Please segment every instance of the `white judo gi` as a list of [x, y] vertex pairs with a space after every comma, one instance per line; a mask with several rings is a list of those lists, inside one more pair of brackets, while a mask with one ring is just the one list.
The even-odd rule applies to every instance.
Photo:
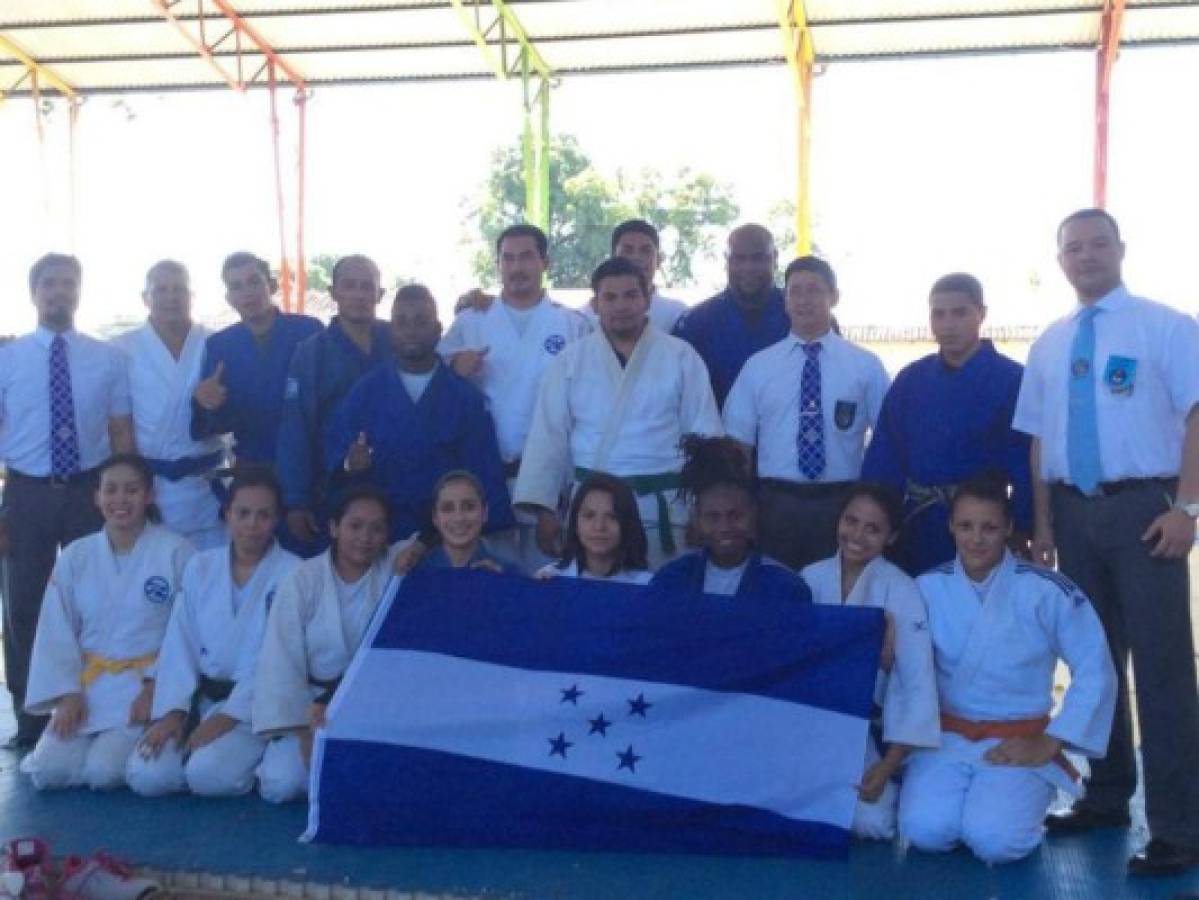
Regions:
[[[626, 365], [622, 366], [605, 333], [598, 331], [572, 345], [545, 372], [513, 497], [514, 504], [531, 504], [555, 510], [562, 490], [574, 484], [583, 472], [605, 472], [628, 480], [637, 495], [640, 514], [646, 529], [652, 569], [682, 550], [687, 507], [677, 496], [677, 478], [683, 464], [680, 441], [684, 434], [722, 435], [723, 429], [704, 362], [688, 343], [648, 326], [642, 333]], [[660, 530], [672, 527], [675, 553], [664, 553]]]
[[266, 616], [280, 581], [300, 562], [298, 558], [275, 543], [243, 586], [234, 585], [230, 544], [195, 554], [184, 570], [181, 591], [173, 609], [157, 664], [152, 717], [157, 720], [174, 711], [192, 712], [194, 705], [202, 719], [221, 712], [240, 722], [235, 728], [185, 758], [184, 746], [174, 743], [163, 746], [157, 758], [147, 759], [137, 752], [130, 755], [127, 770], [128, 785], [139, 794], [151, 796], [189, 789], [206, 796], [237, 795], [250, 791], [267, 742], [250, 729], [254, 668], [265, 628]]
[[[494, 422], [500, 453], [507, 469], [515, 469], [524, 452], [542, 377], [550, 363], [571, 344], [591, 332], [591, 327], [584, 315], [545, 297], [528, 311], [511, 310], [500, 297], [485, 310], [468, 309], [459, 314], [439, 345], [439, 352], [448, 364], [458, 351], [487, 349], [481, 372], [471, 380], [486, 394]], [[510, 532], [488, 535], [497, 553], [522, 564], [527, 571], [534, 571], [551, 560], [536, 548], [534, 537], [535, 516], [517, 510], [518, 527]], [[509, 471], [508, 488], [512, 494], [515, 479]]]
[[[894, 662], [889, 673], [880, 669], [875, 690], [875, 704], [882, 709], [882, 741], [920, 748], [934, 748], [939, 745], [940, 731], [936, 676], [927, 614], [924, 602], [914, 581], [897, 567], [879, 556], [865, 566], [847, 597], [842, 601], [841, 557], [837, 555], [803, 567], [800, 573], [812, 592], [814, 602], [829, 605], [858, 606], [883, 609], [895, 629]], [[877, 839], [894, 838], [899, 791], [898, 783], [890, 781], [876, 803], [857, 802], [852, 830], [860, 836]], [[872, 738], [867, 745], [864, 771], [882, 759], [876, 743]]]
[[396, 552], [404, 544], [396, 544], [355, 585], [347, 585], [336, 575], [330, 551], [300, 563], [280, 582], [269, 613], [254, 675], [251, 720], [254, 733], [270, 740], [258, 769], [259, 791], [265, 799], [279, 803], [307, 796], [309, 775], [301, 753], [299, 735], [309, 726], [311, 706], [322, 695], [330, 696], [353, 659], [392, 576]]
[[1089, 600], [1069, 580], [1053, 571], [1019, 561], [1008, 552], [983, 586], [974, 585], [963, 572], [959, 559], [936, 568], [916, 579], [928, 607], [943, 725], [941, 748], [915, 752], [909, 759], [900, 799], [899, 826], [901, 835], [920, 849], [942, 852], [962, 842], [987, 863], [1023, 858], [1038, 846], [1043, 836], [1042, 822], [1058, 787], [1078, 797], [1081, 785], [1057, 760], [1037, 768], [991, 764], [983, 755], [1002, 741], [998, 738], [970, 739], [952, 731], [946, 715], [971, 722], [1018, 722], [1048, 718], [1053, 706], [1053, 678], [1059, 657], [1069, 666], [1071, 680], [1060, 708], [1044, 732], [1062, 741], [1066, 749], [1097, 758], [1105, 754], [1116, 698], [1116, 679], [1103, 629]]
[[21, 767], [39, 789], [87, 785], [98, 790], [124, 785], [126, 761], [144, 728], [130, 723], [131, 706], [142, 688], [143, 678], [152, 676], [183, 570], [193, 548], [186, 540], [163, 527], [148, 523], [129, 554], [115, 554], [105, 529], [75, 541], [63, 550], [55, 565], [43, 600], [33, 651], [25, 708], [35, 714], [51, 713], [58, 700], [71, 693], [82, 693], [87, 714], [76, 736], [61, 740], [49, 726]]
[[[146, 324], [114, 337], [111, 342], [125, 353], [128, 368], [136, 442], [139, 453], [149, 460], [171, 462], [187, 459], [197, 460], [221, 454], [214, 465], [203, 467], [209, 471], [223, 464], [224, 443], [216, 437], [198, 441], [191, 438], [192, 396], [200, 377], [207, 331], [202, 325], [192, 325], [178, 359], [174, 357], [150, 323]], [[220, 508], [209, 479], [202, 472], [175, 478], [157, 474], [154, 481], [155, 501], [161, 511], [164, 525], [186, 537], [200, 550], [218, 546], [226, 540], [225, 528], [219, 517]]]

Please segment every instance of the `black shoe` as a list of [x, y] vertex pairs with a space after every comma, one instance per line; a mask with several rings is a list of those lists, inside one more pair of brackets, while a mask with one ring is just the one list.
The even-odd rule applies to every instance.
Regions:
[[1153, 837], [1144, 848], [1128, 860], [1128, 872], [1133, 875], [1154, 876], [1163, 876], [1179, 874], [1193, 867], [1199, 867], [1199, 849], [1180, 846]]
[[13, 735], [6, 741], [0, 745], [0, 750], [22, 753], [32, 749], [36, 743], [36, 738], [32, 738], [18, 733]]
[[1094, 829], [1111, 827], [1126, 828], [1132, 824], [1127, 809], [1102, 810], [1080, 804], [1076, 805], [1070, 809], [1063, 812], [1048, 815], [1044, 823], [1048, 831], [1055, 834], [1071, 834], [1080, 833]]

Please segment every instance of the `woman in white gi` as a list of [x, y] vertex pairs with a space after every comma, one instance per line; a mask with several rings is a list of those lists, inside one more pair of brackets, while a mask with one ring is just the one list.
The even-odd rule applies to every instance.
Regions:
[[882, 728], [872, 727], [853, 825], [855, 835], [876, 839], [894, 838], [901, 768], [913, 747], [938, 747], [940, 732], [933, 654], [924, 602], [913, 580], [883, 557], [884, 550], [895, 542], [903, 518], [900, 498], [881, 485], [860, 483], [851, 488], [837, 525], [838, 552], [832, 557], [806, 566], [801, 572], [817, 603], [882, 608], [888, 625], [874, 698]]
[[396, 547], [388, 550], [388, 508], [385, 496], [373, 486], [352, 487], [336, 501], [329, 525], [332, 542], [330, 549], [312, 559], [303, 561], [281, 580], [267, 618], [267, 623], [254, 674], [251, 723], [254, 732], [269, 740], [258, 770], [259, 793], [268, 801], [284, 802], [305, 797], [308, 791], [308, 767], [314, 730], [323, 724], [325, 710], [362, 639], [392, 575]]
[[[487, 569], [494, 572], [521, 575], [526, 574], [519, 565], [493, 552], [482, 537], [482, 531], [488, 517], [488, 508], [483, 485], [474, 474], [466, 470], [453, 470], [442, 476], [434, 486], [432, 508], [432, 525], [438, 536], [438, 541], [431, 551], [421, 559], [417, 567], [430, 569], [463, 568]], [[403, 566], [397, 563], [396, 574], [403, 574]]]
[[198, 553], [187, 564], [156, 668], [152, 723], [128, 761], [127, 780], [134, 792], [150, 796], [185, 790], [208, 796], [237, 796], [250, 791], [267, 742], [250, 728], [253, 671], [267, 616], [278, 583], [300, 562], [297, 557], [281, 548], [273, 537], [282, 513], [281, 488], [270, 468], [249, 465], [236, 470], [226, 498], [224, 516], [230, 539], [226, 545]]
[[[951, 504], [950, 521], [958, 557], [916, 579], [926, 601], [935, 656], [942, 729], [940, 749], [915, 751], [909, 759], [900, 795], [899, 834], [921, 850], [945, 851], [962, 842], [989, 864], [1028, 856], [1043, 840], [1043, 820], [1058, 787], [1078, 797], [1079, 777], [1062, 750], [1099, 758], [1105, 753], [1114, 710], [1117, 683], [1104, 633], [1091, 603], [1070, 580], [1052, 571], [1015, 559], [1005, 547], [1012, 523], [1004, 481], [982, 477], [960, 484]], [[1070, 683], [1056, 715], [1051, 718], [1055, 667], [1061, 658], [1070, 669]]]
[[623, 480], [604, 473], [596, 473], [584, 480], [576, 490], [569, 514], [562, 558], [538, 571], [535, 577], [542, 579], [560, 576], [607, 580], [645, 585], [651, 578], [647, 562], [648, 543], [634, 493]]
[[746, 598], [758, 593], [791, 597], [803, 603], [811, 603], [811, 593], [801, 577], [775, 560], [762, 556], [757, 549], [757, 497], [751, 459], [740, 444], [731, 438], [712, 438], [689, 435], [683, 441], [684, 461], [680, 478], [682, 498], [693, 503], [691, 529], [702, 549], [684, 554], [668, 563], [656, 572], [651, 584], [672, 589]]
[[100, 531], [73, 542], [59, 555], [45, 593], [35, 639], [25, 709], [36, 714], [53, 714], [49, 726], [21, 767], [39, 790], [86, 785], [96, 790], [124, 786], [126, 762], [151, 714], [152, 674], [185, 564], [193, 551], [187, 540], [154, 523], [153, 474], [141, 456], [119, 453], [101, 465], [96, 501], [106, 524]]

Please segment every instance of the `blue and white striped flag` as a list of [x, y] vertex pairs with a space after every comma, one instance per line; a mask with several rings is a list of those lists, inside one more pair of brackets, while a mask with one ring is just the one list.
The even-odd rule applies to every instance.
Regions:
[[323, 842], [365, 845], [509, 846], [575, 849], [835, 856], [845, 853], [862, 768], [882, 632], [881, 612], [800, 605], [788, 596], [739, 600], [564, 578], [540, 582], [480, 572], [440, 571], [411, 575], [385, 602], [329, 710], [328, 725], [315, 746], [308, 838]]

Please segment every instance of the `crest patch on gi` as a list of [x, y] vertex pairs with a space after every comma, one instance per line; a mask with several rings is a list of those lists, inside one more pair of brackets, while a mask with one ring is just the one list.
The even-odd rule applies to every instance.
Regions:
[[546, 337], [543, 344], [545, 351], [552, 355], [556, 355], [562, 351], [566, 345], [566, 341], [565, 337], [559, 334], [553, 334]]
[[157, 604], [161, 604], [167, 602], [170, 598], [171, 592], [169, 583], [166, 578], [159, 576], [152, 576], [144, 582], [143, 591], [145, 596], [148, 601]]
[[1104, 375], [1104, 383], [1113, 395], [1129, 396], [1133, 393], [1137, 364], [1137, 360], [1133, 358], [1113, 355], [1107, 359]]
[[850, 401], [837, 400], [834, 409], [834, 422], [838, 429], [844, 431], [848, 430], [853, 424], [855, 419], [858, 403]]

